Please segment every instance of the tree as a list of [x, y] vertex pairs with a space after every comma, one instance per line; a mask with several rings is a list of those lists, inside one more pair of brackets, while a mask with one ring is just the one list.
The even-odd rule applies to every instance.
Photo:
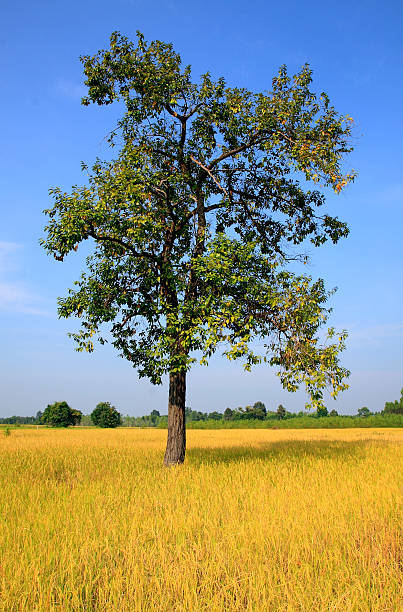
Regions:
[[228, 421], [233, 419], [234, 412], [231, 408], [227, 407], [224, 412], [224, 414], [223, 418]]
[[190, 407], [186, 407], [185, 410], [185, 415], [186, 421], [200, 421], [207, 420], [208, 416], [207, 413], [203, 413], [199, 411], [193, 411]]
[[[226, 358], [243, 360], [246, 370], [263, 361], [277, 368], [283, 386], [292, 392], [305, 383], [313, 408], [322, 404], [324, 389], [330, 386], [334, 395], [345, 389], [348, 371], [339, 364], [338, 354], [344, 347], [345, 331], [338, 335], [328, 329], [328, 342], [321, 346], [317, 333], [328, 318], [326, 303], [329, 296], [322, 281], [288, 270], [289, 263], [307, 262], [307, 255], [296, 253], [296, 247], [307, 241], [318, 247], [329, 239], [335, 243], [349, 233], [345, 223], [321, 210], [326, 200], [321, 190], [306, 188], [307, 181], [339, 193], [355, 176], [342, 170], [342, 158], [348, 152], [352, 118], [339, 115], [330, 104], [328, 96], [311, 91], [311, 70], [307, 64], [292, 79], [283, 65], [267, 93], [253, 93], [244, 88], [228, 87], [222, 77], [215, 81], [208, 72], [196, 83], [171, 45], [158, 41], [147, 43], [138, 32], [137, 45], [115, 31], [110, 38], [110, 48], [82, 58], [88, 91], [81, 103], [107, 105], [119, 100], [126, 110], [107, 140], [119, 149], [115, 160], [82, 167], [88, 175], [88, 184], [66, 193], [59, 188], [50, 189], [55, 205], [46, 211], [49, 220], [42, 246], [60, 262], [84, 240], [91, 240], [94, 252], [87, 259], [87, 268], [67, 297], [59, 298], [59, 316], [81, 318], [81, 329], [72, 335], [79, 350], [93, 351], [95, 338], [102, 344], [108, 341], [144, 376], [157, 385], [169, 374], [168, 437], [164, 463], [170, 466], [184, 461], [186, 444], [185, 421], [186, 376], [197, 355], [203, 365], [222, 344]], [[264, 340], [264, 352], [258, 352], [252, 342], [255, 337]]]
[[368, 408], [368, 407], [365, 406], [358, 409], [358, 416], [360, 417], [364, 417], [364, 418], [369, 416], [372, 414]]
[[277, 418], [281, 420], [286, 418], [286, 413], [287, 415], [285, 408], [280, 404], [277, 409], [276, 414], [277, 414]]
[[263, 420], [265, 419], [267, 415], [267, 411], [264, 403], [260, 401], [256, 401], [253, 406], [254, 418], [256, 419]]
[[208, 418], [212, 420], [222, 420], [223, 418], [223, 414], [216, 411], [214, 411], [208, 414]]
[[152, 422], [154, 425], [158, 421], [160, 417], [160, 413], [159, 411], [154, 409], [154, 410], [151, 411], [150, 416]]
[[91, 419], [94, 425], [103, 428], [114, 428], [121, 425], [121, 416], [114, 406], [113, 406], [108, 402], [99, 402], [96, 407], [91, 414]]
[[253, 407], [249, 405], [246, 405], [248, 406], [238, 408], [236, 418], [250, 420], [255, 418]]
[[79, 424], [81, 420], [82, 414], [80, 411], [73, 409], [64, 401], [62, 402], [56, 402], [53, 404], [47, 406], [42, 415], [41, 420], [42, 423], [52, 427], [64, 427], [73, 426]]
[[381, 412], [384, 414], [403, 414], [403, 387], [401, 390], [401, 395], [400, 400], [396, 400], [392, 402], [386, 402], [385, 405], [384, 410]]
[[334, 409], [333, 409], [329, 412], [329, 416], [334, 417], [335, 417], [339, 416], [337, 411]]
[[329, 416], [327, 408], [324, 406], [318, 406], [316, 413], [316, 416], [319, 417], [325, 417]]

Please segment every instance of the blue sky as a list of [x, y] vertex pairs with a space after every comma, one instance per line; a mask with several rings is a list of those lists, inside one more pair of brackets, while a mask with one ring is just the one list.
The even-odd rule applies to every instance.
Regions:
[[[283, 63], [294, 73], [306, 61], [312, 65], [315, 89], [327, 92], [338, 111], [355, 117], [355, 151], [350, 157], [351, 166], [358, 171], [357, 181], [338, 197], [329, 193], [328, 208], [349, 223], [351, 233], [347, 240], [312, 251], [311, 275], [324, 277], [328, 287], [340, 288], [330, 302], [334, 309], [331, 324], [349, 331], [348, 347], [341, 360], [352, 372], [349, 391], [327, 404], [343, 413], [353, 413], [363, 405], [379, 411], [386, 400], [396, 399], [403, 384], [402, 248], [403, 204], [402, 102], [403, 96], [403, 6], [401, 1], [307, 2], [249, 0], [196, 1], [84, 0], [77, 2], [3, 0], [1, 11], [0, 58], [2, 89], [0, 100], [2, 160], [0, 176], [0, 275], [1, 393], [0, 416], [35, 413], [52, 401], [66, 400], [73, 407], [89, 414], [99, 401], [112, 401], [121, 412], [136, 415], [156, 409], [166, 411], [167, 389], [139, 379], [132, 368], [107, 347], [99, 347], [93, 355], [77, 354], [67, 332], [75, 328], [76, 322], [56, 319], [56, 296], [63, 295], [82, 269], [85, 249], [61, 264], [46, 256], [38, 244], [46, 220], [41, 211], [50, 205], [48, 189], [54, 185], [68, 190], [71, 185], [84, 182], [79, 162], [110, 155], [103, 137], [114, 125], [118, 109], [80, 106], [84, 90], [79, 54], [92, 54], [108, 45], [109, 34], [116, 29], [133, 39], [138, 28], [147, 38], [173, 42], [185, 64], [192, 64], [194, 77], [210, 69], [214, 76], [224, 76], [229, 83], [258, 91], [270, 89], [271, 79]], [[218, 356], [207, 367], [196, 367], [188, 377], [188, 406], [205, 412], [262, 401], [272, 410], [281, 402], [289, 410], [303, 409], [305, 394], [289, 394], [282, 390], [273, 372], [262, 365], [250, 373]]]

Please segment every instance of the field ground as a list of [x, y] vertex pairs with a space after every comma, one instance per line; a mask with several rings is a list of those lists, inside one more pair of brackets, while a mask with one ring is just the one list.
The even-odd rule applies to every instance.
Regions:
[[152, 429], [85, 430], [17, 429], [7, 436], [0, 430], [0, 608], [1, 612], [181, 611], [350, 612], [397, 612], [403, 608], [402, 491], [403, 477], [403, 429], [301, 430], [189, 430], [187, 462], [181, 468], [165, 469], [161, 465], [167, 431]]

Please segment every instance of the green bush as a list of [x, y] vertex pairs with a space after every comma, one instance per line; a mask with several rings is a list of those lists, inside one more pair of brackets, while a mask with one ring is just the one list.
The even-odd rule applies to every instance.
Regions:
[[120, 413], [108, 402], [102, 402], [97, 404], [96, 408], [94, 410], [91, 414], [91, 419], [95, 426], [103, 428], [114, 428], [121, 425], [122, 421]]
[[56, 402], [53, 404], [47, 406], [41, 418], [41, 422], [46, 425], [53, 427], [64, 427], [73, 426], [79, 424], [81, 420], [82, 414], [80, 411], [72, 409], [65, 401], [61, 402]]

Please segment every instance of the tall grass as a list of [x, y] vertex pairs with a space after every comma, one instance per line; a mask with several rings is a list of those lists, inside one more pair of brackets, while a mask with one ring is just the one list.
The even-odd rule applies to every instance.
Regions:
[[189, 431], [186, 465], [168, 470], [161, 467], [166, 432], [154, 429], [82, 430], [20, 430], [0, 439], [0, 610], [5, 612], [90, 611], [271, 611], [275, 612], [378, 611], [392, 612], [402, 609], [402, 525], [401, 504], [403, 431], [398, 429], [329, 431], [279, 430], [247, 430]]

